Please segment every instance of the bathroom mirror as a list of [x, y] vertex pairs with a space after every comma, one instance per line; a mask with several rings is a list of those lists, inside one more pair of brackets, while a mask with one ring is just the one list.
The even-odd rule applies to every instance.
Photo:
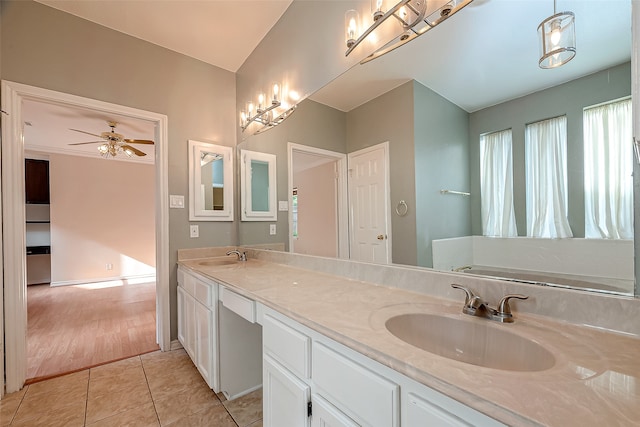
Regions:
[[276, 156], [271, 154], [264, 153], [246, 150], [241, 150], [240, 155], [241, 161], [240, 175], [241, 173], [241, 209], [242, 213], [241, 217], [242, 221], [273, 221], [277, 220], [276, 204], [277, 203], [276, 170]]
[[189, 221], [233, 221], [233, 148], [189, 139], [188, 144], [189, 154], [188, 158], [189, 166]]
[[[486, 26], [473, 25], [464, 20], [473, 18], [472, 12], [486, 7], [519, 9], [522, 5], [499, 0], [475, 3], [441, 27], [378, 60], [352, 69], [300, 104], [295, 114], [280, 127], [242, 142], [239, 147], [266, 151], [286, 160], [288, 142], [348, 153], [362, 147], [354, 143], [354, 134], [361, 132], [370, 146], [389, 138], [391, 149], [391, 186], [393, 249], [393, 259], [396, 263], [432, 267], [432, 254], [428, 251], [434, 239], [481, 235], [478, 148], [478, 133], [502, 130], [513, 125], [502, 125], [497, 114], [492, 115], [493, 124], [478, 125], [484, 110], [502, 103], [511, 107], [501, 117], [508, 115], [518, 126], [555, 116], [566, 98], [564, 89], [576, 86], [576, 93], [593, 96], [594, 100], [584, 99], [584, 104], [571, 107], [571, 115], [582, 114], [583, 107], [630, 96], [631, 22], [630, 1], [615, 0], [615, 20], [624, 33], [616, 32], [617, 41], [590, 47], [586, 37], [578, 38], [579, 52], [572, 62], [556, 70], [538, 70], [534, 23], [532, 30], [517, 20], [505, 19], [498, 11], [484, 22], [490, 27], [501, 28], [508, 22], [510, 31], [532, 31], [533, 47], [525, 52], [521, 47], [511, 51], [505, 46], [504, 31], [496, 33], [496, 45], [509, 54], [498, 57], [487, 54], [485, 46], [473, 51], [464, 47], [475, 37], [465, 31], [465, 38], [455, 36], [456, 28], [477, 27], [477, 31], [486, 31]], [[469, 72], [484, 76], [502, 72], [499, 85], [483, 85], [467, 89], [468, 99], [454, 102], [443, 96], [441, 107], [428, 109], [415, 123], [428, 122], [430, 127], [422, 135], [437, 135], [443, 143], [429, 149], [413, 144], [404, 151], [396, 151], [402, 142], [377, 132], [380, 122], [391, 116], [396, 120], [390, 128], [414, 132], [413, 124], [402, 120], [404, 116], [413, 115], [417, 109], [405, 109], [405, 115], [397, 113], [403, 108], [412, 108], [417, 91], [440, 93], [428, 86], [442, 85], [461, 86]], [[532, 63], [533, 72], [564, 76], [560, 81], [535, 90], [524, 89], [515, 97], [502, 99], [481, 107], [467, 107], [478, 93], [500, 93], [503, 89], [524, 87], [533, 77], [515, 74], [509, 63], [521, 57]], [[400, 64], [396, 57], [415, 48], [413, 58], [429, 58], [434, 70], [429, 80], [414, 83], [414, 88], [402, 89], [408, 80], [401, 66], [365, 87], [359, 85], [363, 75], [374, 75], [379, 63]], [[569, 213], [576, 240], [584, 237], [584, 209], [582, 152], [577, 151], [569, 160], [568, 169], [572, 182], [569, 196], [574, 201]], [[575, 9], [581, 28], [592, 28], [600, 25], [602, 1], [579, 2], [569, 1], [568, 6]], [[622, 57], [585, 74], [572, 75], [578, 61], [593, 63], [615, 44], [615, 49], [626, 48]], [[598, 291], [634, 294], [633, 241], [626, 240], [629, 250], [618, 261], [630, 275], [622, 290], [602, 289]], [[324, 95], [337, 93], [363, 93], [361, 104], [348, 108], [331, 108]], [[463, 51], [474, 59], [473, 67], [448, 70], [436, 59], [444, 55], [462, 55]], [[433, 121], [433, 113], [458, 106], [461, 116], [467, 115], [466, 125]], [[240, 226], [239, 243], [247, 245], [273, 243], [250, 229]], [[515, 183], [522, 217], [525, 195], [523, 174]], [[459, 144], [449, 140], [442, 131], [447, 125], [449, 130], [458, 129], [465, 140]], [[408, 207], [405, 216], [396, 215], [393, 209], [402, 200]], [[534, 94], [544, 90], [550, 96], [545, 104], [533, 99]], [[581, 124], [573, 123], [574, 145], [581, 139]], [[532, 115], [518, 115], [535, 103], [538, 111]], [[562, 249], [578, 261], [583, 253], [572, 249]], [[443, 189], [470, 193], [470, 196], [439, 192]], [[277, 194], [283, 199], [287, 196], [286, 185], [282, 185]], [[554, 284], [554, 278], [548, 277], [537, 282]], [[280, 181], [287, 181], [286, 171], [280, 170]], [[287, 229], [288, 225], [281, 216], [280, 229]], [[594, 86], [591, 78], [600, 79], [601, 87]], [[357, 125], [366, 130], [359, 132], [355, 123], [357, 115], [361, 116]], [[519, 236], [527, 234], [519, 221]], [[610, 87], [621, 83], [619, 87], [609, 94]], [[588, 16], [598, 18], [592, 23], [586, 20]], [[507, 103], [521, 97], [522, 103]], [[279, 240], [287, 245], [286, 234]], [[380, 91], [376, 84], [388, 88]], [[372, 114], [374, 103], [378, 113]], [[425, 160], [416, 164], [417, 157]], [[540, 2], [521, 2], [527, 5]]]

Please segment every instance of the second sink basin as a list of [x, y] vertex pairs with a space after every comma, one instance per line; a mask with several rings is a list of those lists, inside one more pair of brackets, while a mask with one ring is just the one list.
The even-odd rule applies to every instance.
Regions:
[[502, 328], [497, 328], [487, 323], [423, 313], [413, 313], [395, 316], [386, 321], [386, 329], [402, 341], [437, 355], [474, 365], [489, 368], [512, 371], [541, 371], [553, 367], [555, 363], [555, 358], [550, 352], [539, 344], [533, 341]]

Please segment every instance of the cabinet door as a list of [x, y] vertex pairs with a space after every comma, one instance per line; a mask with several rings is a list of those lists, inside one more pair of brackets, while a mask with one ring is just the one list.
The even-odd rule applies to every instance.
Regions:
[[25, 159], [25, 199], [26, 203], [43, 204], [50, 204], [49, 179], [49, 162], [45, 160]]
[[269, 356], [265, 355], [263, 361], [263, 427], [309, 427], [309, 418], [307, 414], [311, 388]]
[[185, 329], [184, 327], [185, 343], [183, 346], [193, 361], [196, 362], [196, 333], [195, 310], [195, 300], [192, 296], [185, 292], [184, 295], [184, 321]]
[[311, 427], [361, 427], [320, 396], [314, 394], [312, 398], [313, 405], [311, 421]]
[[195, 301], [195, 306], [196, 358], [195, 363], [197, 368], [205, 380], [209, 387], [217, 391], [218, 387], [217, 382], [217, 363], [215, 347], [215, 313], [209, 308], [199, 302]]
[[403, 427], [425, 427], [429, 426], [448, 427], [470, 427], [474, 425], [467, 422], [438, 405], [411, 393], [408, 394], [406, 420], [403, 420]]
[[179, 285], [177, 288], [177, 299], [178, 331], [178, 339], [184, 348], [186, 348], [186, 341], [185, 306], [185, 292]]

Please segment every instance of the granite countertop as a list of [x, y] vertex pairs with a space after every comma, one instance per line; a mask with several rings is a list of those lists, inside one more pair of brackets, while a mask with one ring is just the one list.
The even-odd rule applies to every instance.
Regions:
[[[203, 259], [179, 261], [180, 265], [228, 286], [235, 291], [267, 306], [413, 379], [508, 425], [522, 426], [537, 425], [559, 426], [576, 425], [637, 425], [640, 415], [640, 339], [636, 336], [615, 333], [553, 320], [545, 317], [514, 313], [516, 320], [514, 324], [502, 324], [461, 314], [462, 301], [454, 305], [451, 301], [400, 289], [387, 287], [289, 266], [256, 260], [224, 265], [203, 265]], [[431, 313], [472, 322], [490, 322], [487, 327], [504, 329], [537, 342], [552, 353], [556, 361], [554, 367], [536, 372], [509, 371], [481, 367], [439, 356], [410, 345], [392, 335], [385, 327], [386, 320], [393, 316], [408, 313]]]

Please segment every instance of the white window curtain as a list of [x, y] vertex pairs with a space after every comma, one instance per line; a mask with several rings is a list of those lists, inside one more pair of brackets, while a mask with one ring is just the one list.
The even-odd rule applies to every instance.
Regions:
[[583, 114], [584, 146], [585, 220], [585, 237], [590, 238], [617, 239], [633, 239], [633, 176], [632, 125], [631, 100], [627, 99], [585, 109]]
[[497, 237], [516, 237], [517, 233], [513, 200], [512, 133], [509, 128], [508, 130], [486, 134], [480, 136], [480, 162], [481, 212], [483, 235]]
[[526, 125], [525, 134], [526, 188], [527, 218], [527, 233], [528, 237], [551, 238], [560, 238], [573, 237], [567, 218], [568, 212], [567, 187], [567, 136], [566, 115]]

